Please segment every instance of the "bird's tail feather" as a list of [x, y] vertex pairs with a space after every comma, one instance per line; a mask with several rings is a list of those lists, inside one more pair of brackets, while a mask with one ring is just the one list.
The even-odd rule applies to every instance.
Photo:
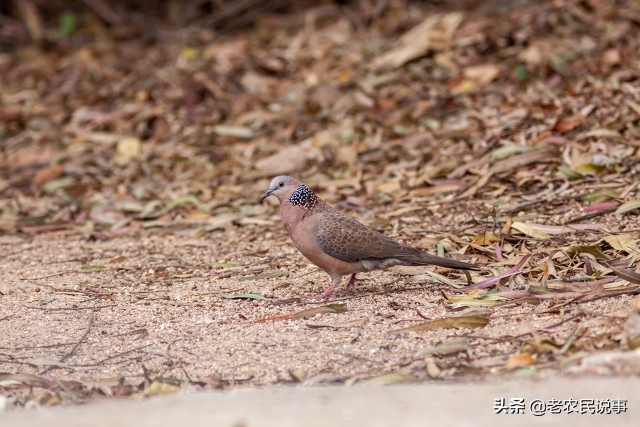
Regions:
[[472, 264], [448, 258], [441, 257], [422, 252], [420, 254], [416, 254], [412, 256], [402, 259], [411, 263], [415, 265], [434, 265], [448, 268], [466, 270], [479, 270], [480, 268]]

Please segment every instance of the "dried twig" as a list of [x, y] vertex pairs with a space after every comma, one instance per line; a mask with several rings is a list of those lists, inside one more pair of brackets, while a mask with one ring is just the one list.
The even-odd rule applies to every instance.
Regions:
[[[92, 313], [89, 318], [89, 322], [85, 331], [81, 337], [74, 345], [59, 361], [60, 363], [64, 363], [68, 358], [72, 356], [81, 344], [85, 341], [91, 330], [93, 326], [95, 317], [95, 313]], [[39, 374], [43, 375], [51, 370], [58, 368], [55, 366], [50, 366], [44, 370]]]

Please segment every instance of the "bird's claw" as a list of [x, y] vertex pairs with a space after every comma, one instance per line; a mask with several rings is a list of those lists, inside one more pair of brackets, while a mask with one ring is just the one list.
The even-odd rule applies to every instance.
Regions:
[[308, 297], [309, 300], [315, 301], [319, 301], [327, 299], [334, 291], [335, 290], [337, 286], [335, 285], [330, 285], [325, 291], [320, 294], [313, 296]]

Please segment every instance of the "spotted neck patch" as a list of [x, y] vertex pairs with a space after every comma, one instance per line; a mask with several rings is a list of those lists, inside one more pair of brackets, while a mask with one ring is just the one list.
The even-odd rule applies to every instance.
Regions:
[[293, 192], [288, 200], [288, 203], [294, 206], [298, 206], [310, 210], [314, 208], [318, 203], [319, 199], [309, 188], [302, 184]]

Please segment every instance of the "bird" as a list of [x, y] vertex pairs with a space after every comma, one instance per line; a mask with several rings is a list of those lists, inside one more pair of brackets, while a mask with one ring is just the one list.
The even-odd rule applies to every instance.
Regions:
[[351, 275], [346, 289], [352, 288], [357, 280], [356, 274], [399, 265], [410, 266], [435, 265], [454, 269], [471, 270], [480, 270], [475, 265], [453, 259], [436, 256], [398, 242], [348, 216], [326, 203], [302, 182], [289, 176], [278, 176], [272, 179], [268, 189], [261, 197], [262, 201], [271, 196], [275, 196], [279, 202], [282, 222], [294, 245], [309, 261], [328, 273], [331, 279], [331, 284], [324, 292], [308, 298], [312, 300], [327, 300], [342, 281], [343, 276]]

